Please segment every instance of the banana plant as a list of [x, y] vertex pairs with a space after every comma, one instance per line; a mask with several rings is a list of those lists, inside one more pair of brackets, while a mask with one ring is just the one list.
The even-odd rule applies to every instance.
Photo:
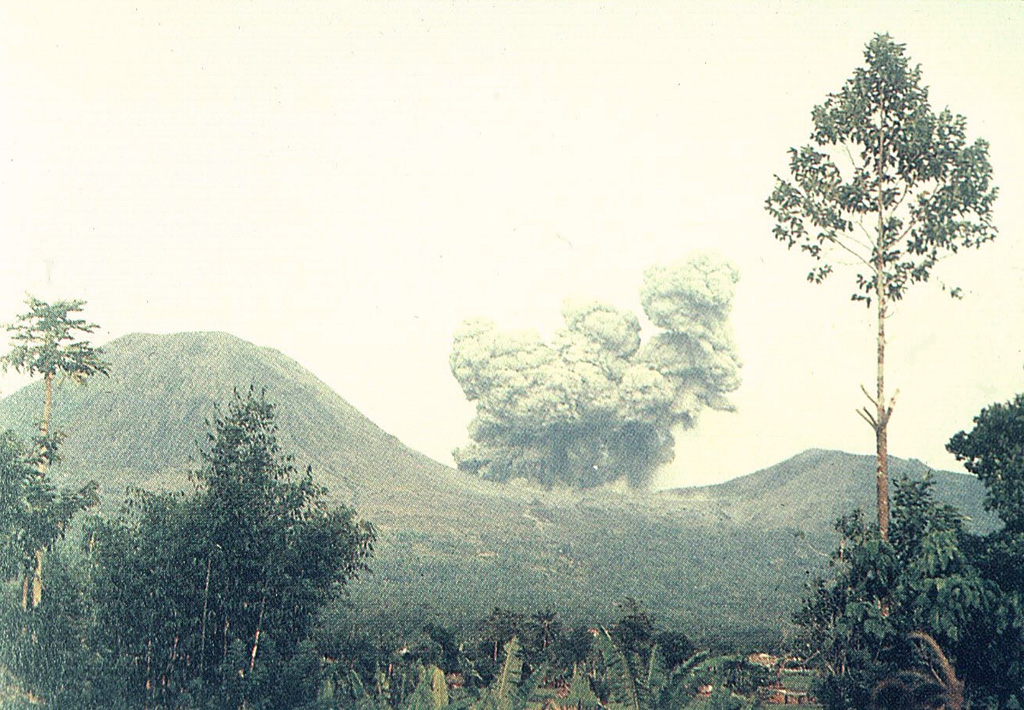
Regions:
[[609, 710], [657, 710], [661, 708], [685, 706], [696, 694], [699, 679], [712, 678], [721, 682], [729, 672], [747, 661], [742, 655], [726, 655], [711, 657], [707, 652], [699, 652], [682, 664], [667, 672], [657, 646], [652, 646], [649, 652], [642, 654], [625, 649], [606, 628], [601, 627], [595, 640], [595, 647], [604, 666], [604, 678], [609, 687], [608, 702]]
[[504, 660], [498, 673], [491, 685], [486, 689], [477, 702], [471, 705], [472, 710], [524, 710], [536, 686], [537, 673], [533, 673], [525, 681], [522, 677], [523, 661], [521, 647], [517, 638], [513, 637], [504, 647]]
[[444, 673], [441, 669], [433, 664], [421, 669], [419, 682], [406, 703], [405, 710], [441, 710], [449, 705], [449, 696]]

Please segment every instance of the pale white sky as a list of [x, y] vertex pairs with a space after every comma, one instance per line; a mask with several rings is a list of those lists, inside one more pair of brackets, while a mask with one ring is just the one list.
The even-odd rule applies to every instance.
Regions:
[[[737, 415], [713, 415], [679, 440], [676, 463], [662, 476], [662, 485], [702, 484], [750, 472], [813, 446], [871, 453], [874, 435], [853, 413], [873, 375], [873, 333], [866, 310], [848, 302], [853, 275], [840, 272], [826, 288], [804, 283], [808, 263], [773, 240], [763, 204], [775, 173], [787, 170], [787, 148], [807, 140], [811, 108], [850, 77], [873, 33], [888, 30], [922, 66], [934, 105], [967, 115], [970, 136], [989, 139], [999, 197], [997, 243], [948, 261], [936, 276], [965, 288], [965, 301], [951, 301], [933, 284], [916, 289], [891, 322], [889, 381], [901, 390], [890, 433], [892, 453], [955, 469], [943, 446], [984, 405], [1024, 390], [1024, 2], [565, 2], [430, 3], [327, 2], [89, 2], [0, 3], [0, 322], [14, 319], [27, 291], [42, 298], [84, 298], [104, 340], [137, 331], [224, 330], [298, 360], [390, 433], [447, 464], [473, 413], [447, 368], [452, 332], [463, 318], [485, 315], [511, 327], [557, 328], [564, 297], [591, 297], [634, 308], [643, 268], [711, 247], [732, 260], [742, 272], [733, 325], [745, 365]], [[0, 381], [5, 394], [20, 383], [8, 376]]]

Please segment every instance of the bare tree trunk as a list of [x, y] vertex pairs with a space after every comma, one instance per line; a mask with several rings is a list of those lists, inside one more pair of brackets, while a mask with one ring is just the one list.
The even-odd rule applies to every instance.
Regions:
[[36, 608], [41, 604], [43, 586], [42, 571], [44, 555], [44, 550], [40, 548], [35, 550], [35, 565], [32, 582], [32, 607]]
[[884, 368], [885, 360], [885, 310], [886, 306], [883, 279], [879, 274], [877, 326], [877, 352], [876, 411], [876, 485], [878, 524], [880, 536], [884, 540], [888, 540], [890, 511], [889, 505], [888, 482], [887, 428], [890, 411], [886, 409]]
[[885, 111], [883, 102], [879, 125], [879, 180], [877, 202], [879, 219], [876, 248], [876, 279], [877, 349], [875, 434], [876, 438], [876, 495], [879, 532], [882, 539], [887, 541], [889, 536], [889, 517], [887, 431], [888, 419], [891, 409], [886, 410], [884, 369], [885, 361], [885, 320], [887, 313], [888, 284], [885, 275], [885, 254], [887, 246], [884, 204], [885, 172]]
[[[43, 587], [42, 570], [45, 552], [44, 548], [37, 548], [34, 552], [35, 562], [30, 585], [27, 571], [23, 586], [22, 606], [24, 611], [29, 608], [29, 585], [31, 588], [31, 608], [37, 608], [41, 603]], [[49, 434], [53, 405], [53, 391], [54, 373], [47, 372], [44, 376], [45, 389], [43, 414], [40, 424], [40, 434], [44, 441]], [[39, 470], [41, 474], [45, 474], [48, 467], [48, 458], [50, 454], [45, 443], [43, 443], [40, 453]]]
[[254, 667], [260, 639], [265, 608], [266, 596], [262, 596], [260, 609], [251, 654], [249, 670], [250, 674], [254, 669]]
[[205, 653], [206, 637], [209, 593], [211, 572], [211, 558], [208, 553], [206, 576], [204, 591], [201, 624], [201, 640], [199, 661], [200, 673], [201, 678], [205, 671]]
[[48, 435], [52, 416], [53, 402], [53, 391], [54, 373], [48, 372], [44, 376], [45, 389], [43, 414], [40, 426], [40, 432], [44, 437]]

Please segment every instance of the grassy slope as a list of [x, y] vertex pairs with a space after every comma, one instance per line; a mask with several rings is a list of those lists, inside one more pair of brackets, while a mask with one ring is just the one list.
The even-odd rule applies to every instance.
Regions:
[[[362, 616], [392, 628], [430, 618], [449, 623], [469, 623], [497, 604], [527, 610], [550, 606], [569, 618], [608, 618], [614, 602], [628, 595], [642, 600], [661, 617], [698, 634], [780, 628], [788, 619], [808, 570], [821, 567], [833, 519], [853, 503], [870, 504], [872, 460], [833, 452], [808, 452], [771, 469], [718, 486], [645, 495], [612, 491], [547, 491], [523, 484], [499, 486], [467, 477], [402, 446], [290, 358], [219, 332], [167, 335], [130, 335], [106, 345], [112, 375], [81, 388], [69, 386], [58, 392], [55, 423], [68, 431], [60, 471], [70, 479], [97, 477], [109, 497], [117, 498], [126, 484], [178, 487], [195, 458], [215, 402], [226, 400], [233, 388], [266, 387], [270, 399], [278, 404], [284, 450], [295, 452], [298, 466], [310, 465], [335, 498], [352, 504], [379, 527], [380, 538], [371, 576], [352, 585], [352, 600]], [[38, 383], [0, 401], [0, 425], [29, 432], [42, 395]], [[977, 511], [980, 492], [975, 481], [949, 473], [948, 491]]]

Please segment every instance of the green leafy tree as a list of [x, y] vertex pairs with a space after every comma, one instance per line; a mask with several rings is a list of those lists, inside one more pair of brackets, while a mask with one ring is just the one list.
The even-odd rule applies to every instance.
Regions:
[[2, 567], [5, 577], [19, 576], [21, 580], [21, 605], [23, 610], [38, 607], [42, 599], [43, 583], [42, 574], [43, 554], [64, 537], [70, 522], [76, 514], [93, 506], [98, 502], [97, 483], [91, 482], [78, 489], [59, 488], [54, 485], [40, 461], [41, 454], [37, 451], [29, 452], [11, 432], [5, 432], [0, 435], [0, 538], [3, 555]]
[[887, 35], [877, 35], [866, 45], [865, 63], [841, 89], [812, 110], [813, 130], [810, 144], [790, 150], [790, 180], [779, 177], [765, 207], [776, 222], [773, 235], [790, 248], [797, 247], [816, 262], [807, 279], [820, 284], [843, 261], [853, 262], [856, 286], [851, 298], [874, 308], [877, 328], [876, 387], [873, 395], [864, 390], [872, 405], [858, 412], [875, 432], [877, 462], [876, 489], [879, 532], [884, 540], [889, 534], [888, 459], [887, 431], [896, 398], [887, 394], [885, 378], [886, 322], [911, 285], [929, 280], [938, 261], [961, 250], [980, 246], [995, 237], [991, 211], [997, 192], [992, 186], [987, 142], [967, 142], [965, 118], [946, 109], [936, 114], [931, 107], [919, 67], [911, 65], [903, 46]]
[[[1009, 402], [992, 404], [975, 416], [972, 430], [959, 432], [947, 443], [947, 448], [986, 488], [986, 507], [996, 512], [1005, 525], [988, 535], [979, 546], [979, 564], [986, 578], [996, 582], [1009, 600], [1017, 635], [1003, 633], [991, 643], [999, 645], [995, 662], [988, 664], [990, 671], [989, 685], [1004, 699], [1012, 697], [1021, 706], [1024, 702], [1024, 619], [1024, 577], [1019, 573], [1024, 566], [1024, 395], [1018, 395]], [[985, 657], [993, 657], [993, 649], [985, 648]]]
[[102, 350], [91, 346], [82, 336], [93, 333], [98, 326], [74, 315], [82, 311], [85, 302], [80, 300], [58, 301], [52, 304], [30, 296], [26, 301], [29, 309], [26, 313], [19, 315], [17, 321], [6, 326], [11, 344], [11, 351], [0, 360], [5, 370], [10, 369], [31, 376], [42, 375], [44, 382], [44, 399], [39, 433], [44, 441], [50, 434], [55, 381], [61, 376], [80, 384], [96, 374], [107, 374], [108, 366], [102, 359]]
[[[493, 663], [497, 663], [500, 657], [500, 650], [513, 639], [523, 635], [525, 619], [521, 613], [502, 607], [495, 607], [481, 625], [481, 640], [486, 652], [491, 658]], [[522, 649], [517, 640], [516, 646], [517, 652]]]
[[608, 629], [601, 627], [596, 637], [595, 646], [603, 667], [603, 675], [607, 685], [608, 701], [625, 710], [651, 710], [654, 694], [664, 672], [655, 648], [650, 647], [641, 652], [629, 648]]
[[316, 615], [347, 581], [364, 569], [374, 538], [373, 529], [346, 507], [327, 507], [323, 501], [324, 490], [314, 484], [310, 469], [298, 476], [290, 458], [279, 450], [274, 406], [252, 389], [245, 395], [238, 394], [213, 419], [202, 466], [195, 474], [197, 490], [192, 495], [136, 492], [119, 520], [99, 524], [95, 548], [98, 628], [95, 646], [105, 651], [106, 678], [126, 677], [123, 689], [109, 688], [110, 697], [123, 691], [131, 704], [185, 707], [198, 699], [222, 707], [292, 707], [317, 695], [319, 657], [309, 641]]
[[82, 311], [85, 302], [78, 300], [48, 303], [29, 295], [26, 301], [29, 311], [20, 315], [15, 323], [6, 325], [12, 349], [0, 361], [5, 371], [12, 369], [28, 376], [42, 375], [44, 383], [44, 398], [39, 428], [37, 466], [40, 475], [28, 483], [26, 505], [30, 512], [24, 518], [26, 527], [24, 539], [33, 543], [31, 571], [26, 570], [23, 580], [22, 604], [24, 609], [40, 606], [43, 590], [43, 565], [45, 553], [63, 533], [66, 525], [76, 512], [95, 503], [95, 483], [76, 493], [57, 494], [45, 474], [56, 455], [58, 439], [51, 430], [54, 384], [60, 376], [81, 384], [94, 374], [107, 374], [107, 365], [102, 359], [102, 351], [93, 347], [80, 336], [92, 333], [98, 326], [75, 316]]
[[[13, 596], [0, 599], [0, 707], [37, 707], [42, 704], [49, 708], [84, 710], [92, 707], [89, 690], [96, 677], [96, 668], [88, 644], [92, 616], [88, 566], [72, 544], [57, 545], [48, 556], [47, 593], [45, 605], [27, 615]], [[20, 698], [25, 704], [20, 706], [14, 698]]]
[[962, 518], [952, 507], [934, 502], [931, 480], [896, 480], [890, 539], [886, 539], [858, 513], [844, 518], [836, 525], [842, 540], [832, 559], [832, 575], [813, 583], [795, 620], [803, 627], [807, 653], [820, 661], [825, 676], [816, 693], [829, 710], [867, 707], [878, 684], [907, 670], [906, 661], [913, 658], [913, 634], [923, 632], [944, 648], [977, 700], [1005, 693], [993, 680], [993, 669], [1008, 667], [999, 649], [1017, 645], [1015, 602], [983, 571], [977, 556], [978, 541], [965, 531]]
[[472, 706], [476, 710], [522, 710], [526, 707], [531, 694], [536, 687], [534, 678], [524, 678], [524, 667], [521, 647], [517, 638], [514, 637], [504, 644], [502, 651], [503, 660], [497, 670], [491, 683]]
[[986, 507], [997, 513], [1010, 533], [1024, 533], [1024, 395], [1017, 395], [1012, 401], [992, 405], [982, 410], [974, 419], [974, 428], [969, 432], [961, 431], [952, 437], [946, 447], [968, 471], [977, 476], [987, 489]]
[[589, 679], [585, 673], [576, 668], [573, 672], [568, 693], [564, 701], [563, 707], [578, 710], [599, 710], [603, 707], [598, 697], [593, 691]]
[[449, 705], [449, 696], [444, 673], [438, 666], [430, 665], [420, 668], [420, 680], [412, 694], [408, 697], [404, 710], [441, 710]]

